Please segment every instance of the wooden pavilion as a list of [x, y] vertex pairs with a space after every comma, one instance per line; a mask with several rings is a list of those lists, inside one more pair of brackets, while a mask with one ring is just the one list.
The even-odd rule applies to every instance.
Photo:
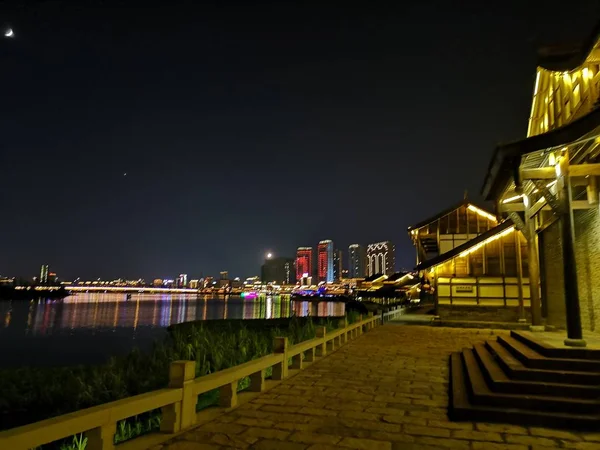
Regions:
[[600, 220], [598, 206], [598, 179], [600, 168], [600, 25], [581, 46], [569, 48], [563, 47], [546, 48], [541, 51], [535, 79], [531, 112], [526, 139], [497, 147], [487, 173], [482, 192], [486, 199], [495, 202], [499, 216], [511, 220], [526, 239], [529, 259], [529, 274], [531, 281], [531, 313], [534, 326], [548, 325], [559, 328], [567, 328], [568, 336], [565, 344], [583, 346], [582, 330], [598, 331], [600, 324], [600, 246]]

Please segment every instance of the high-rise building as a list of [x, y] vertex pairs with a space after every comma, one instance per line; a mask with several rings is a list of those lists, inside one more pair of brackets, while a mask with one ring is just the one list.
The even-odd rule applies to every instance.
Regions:
[[221, 271], [220, 274], [220, 279], [223, 280], [227, 280], [228, 278], [228, 271]]
[[335, 281], [338, 281], [343, 278], [343, 254], [342, 250], [336, 249], [335, 251], [334, 249], [333, 262], [333, 268], [334, 272], [333, 277]]
[[370, 276], [384, 274], [389, 276], [395, 272], [395, 246], [389, 241], [385, 241], [381, 242], [373, 243], [367, 246], [367, 275]]
[[192, 289], [198, 289], [199, 287], [199, 280], [197, 279], [191, 279], [189, 283], [189, 288]]
[[40, 277], [40, 281], [39, 279], [40, 284], [47, 284], [48, 280], [48, 265], [43, 265], [41, 266]]
[[180, 274], [178, 278], [177, 279], [177, 287], [179, 288], [183, 288], [187, 287], [187, 274]]
[[163, 279], [160, 279], [158, 278], [153, 280], [153, 286], [156, 287], [162, 287], [163, 283]]
[[349, 258], [348, 275], [349, 278], [361, 278], [365, 277], [365, 272], [366, 254], [365, 249], [362, 245], [358, 244], [352, 244], [349, 246], [348, 253]]
[[313, 252], [312, 247], [298, 247], [297, 251], [296, 260], [296, 281], [300, 281], [302, 278], [311, 277], [313, 269]]
[[261, 281], [264, 283], [274, 282], [276, 284], [294, 284], [296, 275], [294, 269], [294, 258], [277, 257], [275, 258], [267, 258], [261, 268]]
[[317, 257], [318, 271], [318, 278], [319, 282], [323, 281], [328, 282], [334, 282], [334, 245], [332, 240], [321, 240], [318, 245]]

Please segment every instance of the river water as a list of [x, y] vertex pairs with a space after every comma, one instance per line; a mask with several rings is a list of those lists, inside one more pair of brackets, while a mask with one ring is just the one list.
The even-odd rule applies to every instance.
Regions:
[[313, 317], [344, 316], [344, 303], [291, 301], [288, 296], [263, 297], [250, 300], [235, 296], [214, 298], [185, 294], [134, 294], [131, 299], [126, 299], [124, 294], [92, 293], [82, 293], [59, 300], [39, 299], [31, 301], [0, 301], [0, 367], [85, 364], [91, 364], [106, 361], [109, 357], [127, 354], [134, 346], [144, 350], [150, 348], [153, 342], [166, 336], [166, 327], [172, 324], [200, 320], [237, 319], [267, 319], [309, 315]]

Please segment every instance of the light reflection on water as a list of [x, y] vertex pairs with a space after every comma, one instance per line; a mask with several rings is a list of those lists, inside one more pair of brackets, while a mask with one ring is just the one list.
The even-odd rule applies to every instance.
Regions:
[[0, 366], [90, 363], [102, 361], [109, 357], [127, 353], [135, 346], [146, 350], [155, 339], [163, 338], [166, 334], [165, 328], [172, 324], [198, 320], [239, 319], [261, 319], [284, 318], [294, 315], [319, 317], [344, 315], [345, 305], [341, 303], [290, 301], [289, 296], [261, 298], [246, 300], [236, 296], [215, 298], [185, 294], [134, 294], [128, 301], [124, 294], [106, 293], [82, 293], [62, 300], [0, 301], [0, 315], [3, 319], [0, 326]]

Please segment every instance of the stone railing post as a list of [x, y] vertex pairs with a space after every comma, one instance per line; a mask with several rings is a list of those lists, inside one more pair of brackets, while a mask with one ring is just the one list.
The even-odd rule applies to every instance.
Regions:
[[160, 428], [162, 432], [171, 433], [175, 433], [191, 426], [195, 423], [196, 415], [197, 395], [194, 394], [193, 385], [195, 374], [196, 361], [175, 361], [171, 363], [169, 370], [169, 388], [182, 388], [182, 401], [161, 408], [163, 415]]
[[305, 352], [305, 362], [314, 362], [315, 358], [315, 348], [311, 348]]
[[263, 370], [258, 371], [260, 372], [256, 372], [250, 375], [250, 385], [248, 389], [251, 392], [260, 392], [264, 391], [265, 387], [265, 371]]
[[114, 436], [116, 432], [116, 422], [109, 425], [104, 425], [90, 430], [86, 433], [87, 441], [86, 450], [114, 450]]
[[322, 357], [326, 356], [327, 352], [327, 350], [325, 344], [326, 327], [317, 327], [316, 330], [316, 337], [317, 339], [321, 339], [321, 343], [320, 344], [316, 346], [316, 356], [321, 357]]
[[222, 386], [219, 390], [219, 406], [227, 408], [233, 408], [237, 406], [238, 401], [237, 392], [238, 384], [238, 380]]
[[343, 329], [344, 331], [340, 336], [340, 345], [346, 344], [348, 341], [348, 333], [347, 329], [348, 325], [348, 321], [346, 317], [345, 318], [340, 320], [338, 326], [338, 327]]
[[282, 380], [288, 377], [288, 358], [287, 353], [288, 345], [288, 341], [287, 337], [275, 337], [273, 343], [274, 353], [278, 354], [282, 354], [282, 362], [277, 364], [273, 366], [273, 370], [272, 375], [273, 380]]

